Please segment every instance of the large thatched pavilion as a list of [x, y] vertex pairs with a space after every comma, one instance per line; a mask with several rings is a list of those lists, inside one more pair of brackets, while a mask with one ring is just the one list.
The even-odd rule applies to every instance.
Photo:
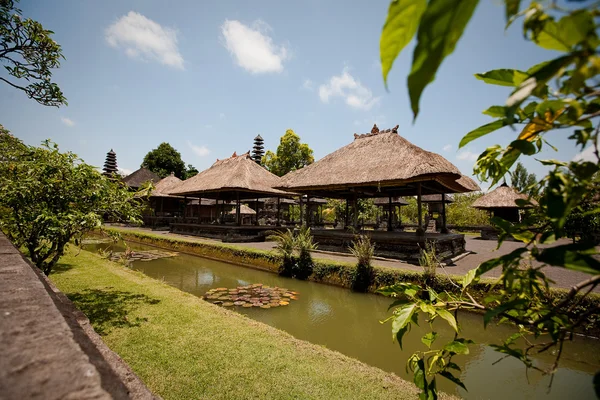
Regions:
[[260, 166], [250, 157], [249, 152], [238, 156], [235, 152], [231, 157], [221, 160], [217, 160], [211, 167], [188, 179], [168, 193], [172, 195], [189, 197], [214, 199], [217, 204], [220, 225], [184, 224], [171, 224], [173, 231], [211, 236], [236, 235], [252, 236], [255, 232], [267, 231], [271, 227], [247, 226], [242, 228], [232, 229], [225, 224], [227, 212], [226, 203], [235, 201], [235, 221], [234, 226], [241, 227], [243, 222], [241, 211], [242, 201], [255, 202], [264, 197], [288, 197], [292, 194], [274, 188], [281, 185], [281, 179]]
[[[416, 196], [418, 207], [418, 226], [415, 234], [410, 237], [407, 233], [385, 232], [368, 232], [377, 243], [377, 247], [380, 255], [404, 258], [413, 258], [426, 241], [435, 242], [439, 253], [454, 255], [464, 251], [464, 236], [455, 234], [425, 234], [422, 219], [422, 196], [432, 194], [460, 193], [480, 190], [479, 186], [470, 179], [464, 179], [459, 169], [439, 154], [427, 151], [413, 144], [398, 134], [397, 127], [381, 131], [375, 125], [369, 134], [354, 134], [354, 141], [308, 166], [288, 174], [282, 178], [282, 183], [278, 188], [313, 196], [345, 199], [352, 204], [355, 211], [357, 199], [362, 198], [389, 197], [406, 196]], [[347, 246], [353, 236], [347, 232], [338, 232], [334, 233], [322, 231], [323, 237], [316, 237], [320, 234], [315, 232], [315, 237], [322, 249], [327, 242], [341, 249]], [[353, 212], [353, 228], [358, 229], [358, 212]]]

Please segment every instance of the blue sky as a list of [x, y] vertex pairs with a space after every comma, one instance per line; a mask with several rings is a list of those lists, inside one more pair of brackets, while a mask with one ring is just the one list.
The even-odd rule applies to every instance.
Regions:
[[[503, 104], [509, 92], [507, 88], [485, 85], [472, 74], [498, 68], [526, 68], [556, 55], [523, 40], [518, 24], [505, 33], [501, 1], [482, 0], [455, 51], [443, 64], [434, 82], [423, 93], [420, 116], [413, 125], [406, 86], [414, 42], [397, 59], [389, 78], [389, 92], [384, 87], [379, 64], [379, 38], [389, 2], [382, 0], [363, 2], [333, 1], [156, 1], [152, 0], [92, 1], [21, 1], [24, 16], [33, 18], [55, 32], [55, 40], [62, 45], [66, 59], [53, 75], [67, 97], [69, 105], [58, 109], [41, 106], [7, 85], [0, 85], [0, 122], [15, 135], [32, 145], [50, 137], [64, 149], [74, 151], [91, 165], [102, 166], [107, 150], [115, 149], [119, 166], [127, 172], [138, 168], [145, 154], [165, 140], [181, 152], [184, 161], [205, 170], [218, 158], [250, 150], [254, 136], [261, 133], [267, 149], [275, 150], [280, 138], [289, 127], [314, 149], [316, 160], [352, 141], [354, 133], [367, 133], [375, 122], [381, 129], [400, 125], [399, 133], [418, 146], [441, 154], [469, 175], [477, 155], [491, 144], [506, 144], [516, 135], [508, 128], [477, 141], [465, 150], [457, 151], [457, 144], [466, 132], [492, 119], [480, 113], [490, 105]], [[560, 151], [547, 157], [571, 160], [578, 152], [562, 135], [548, 138]], [[530, 160], [524, 164], [539, 175], [543, 169]]]

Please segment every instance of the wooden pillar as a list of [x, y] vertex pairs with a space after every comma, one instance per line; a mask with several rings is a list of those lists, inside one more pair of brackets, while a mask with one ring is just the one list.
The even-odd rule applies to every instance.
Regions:
[[344, 229], [346, 229], [348, 225], [349, 213], [349, 200], [347, 197], [345, 200], [345, 205], [346, 205], [345, 209], [344, 224]]
[[393, 231], [393, 230], [392, 221], [393, 223], [392, 216], [392, 198], [393, 197], [389, 196], [388, 209], [388, 222], [387, 231]]
[[401, 209], [402, 205], [399, 205], [398, 208], [398, 226], [401, 227], [402, 227], [401, 213]]
[[198, 224], [202, 223], [201, 222], [201, 204], [202, 198], [200, 197], [198, 197]]
[[184, 219], [184, 221], [186, 217], [187, 219], [187, 207], [188, 203], [187, 199], [187, 195], [184, 195], [184, 214], [183, 212]]
[[255, 204], [255, 212], [256, 210], [255, 219], [255, 224], [256, 226], [260, 224], [258, 223], [259, 215], [259, 200], [257, 197]]
[[239, 192], [236, 192], [236, 225], [239, 226], [241, 225], [240, 205]]
[[441, 233], [448, 233], [446, 218], [446, 198], [444, 193], [443, 192], [441, 196], [442, 200], [442, 224]]
[[306, 208], [306, 226], [309, 227], [311, 226], [311, 210], [310, 195], [307, 195]]
[[424, 230], [422, 226], [422, 208], [421, 189], [421, 182], [417, 183], [417, 195], [418, 217], [418, 224], [416, 232], [417, 236], [423, 236], [425, 231]]
[[280, 197], [277, 197], [277, 204], [276, 221], [276, 226], [281, 226], [280, 215]]
[[353, 220], [352, 225], [356, 230], [358, 227], [358, 221], [357, 202], [357, 198], [356, 194], [353, 195], [352, 204], [352, 208], [353, 212], [352, 217]]
[[302, 194], [300, 197], [299, 203], [300, 217], [299, 215], [300, 220], [300, 224], [302, 227], [303, 223], [303, 207]]

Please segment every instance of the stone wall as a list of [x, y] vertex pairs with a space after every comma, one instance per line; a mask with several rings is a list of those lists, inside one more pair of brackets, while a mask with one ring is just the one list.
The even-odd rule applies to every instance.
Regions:
[[0, 399], [157, 399], [117, 354], [110, 350], [92, 328], [87, 318], [35, 267], [12, 245], [0, 231]]

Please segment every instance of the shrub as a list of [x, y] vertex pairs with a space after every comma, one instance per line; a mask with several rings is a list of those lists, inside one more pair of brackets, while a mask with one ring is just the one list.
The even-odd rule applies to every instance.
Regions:
[[310, 228], [304, 226], [295, 237], [295, 246], [298, 252], [298, 261], [294, 273], [294, 277], [304, 280], [308, 278], [313, 273], [313, 260], [310, 251], [314, 250], [318, 247], [313, 241]]
[[294, 274], [295, 267], [297, 263], [295, 252], [296, 241], [293, 232], [288, 229], [284, 232], [271, 232], [267, 239], [276, 242], [275, 250], [282, 256], [282, 262], [279, 271], [280, 276], [292, 277]]
[[421, 254], [419, 259], [419, 263], [422, 268], [423, 266], [423, 273], [424, 279], [426, 284], [430, 284], [436, 277], [437, 267], [441, 264], [437, 256], [435, 245], [429, 241], [425, 243], [425, 249], [421, 249]]
[[349, 249], [352, 254], [357, 258], [357, 263], [356, 268], [352, 276], [352, 281], [351, 286], [352, 290], [360, 292], [367, 292], [372, 283], [374, 272], [371, 262], [374, 252], [374, 246], [371, 242], [369, 237], [365, 235], [359, 235], [353, 242], [351, 247]]

